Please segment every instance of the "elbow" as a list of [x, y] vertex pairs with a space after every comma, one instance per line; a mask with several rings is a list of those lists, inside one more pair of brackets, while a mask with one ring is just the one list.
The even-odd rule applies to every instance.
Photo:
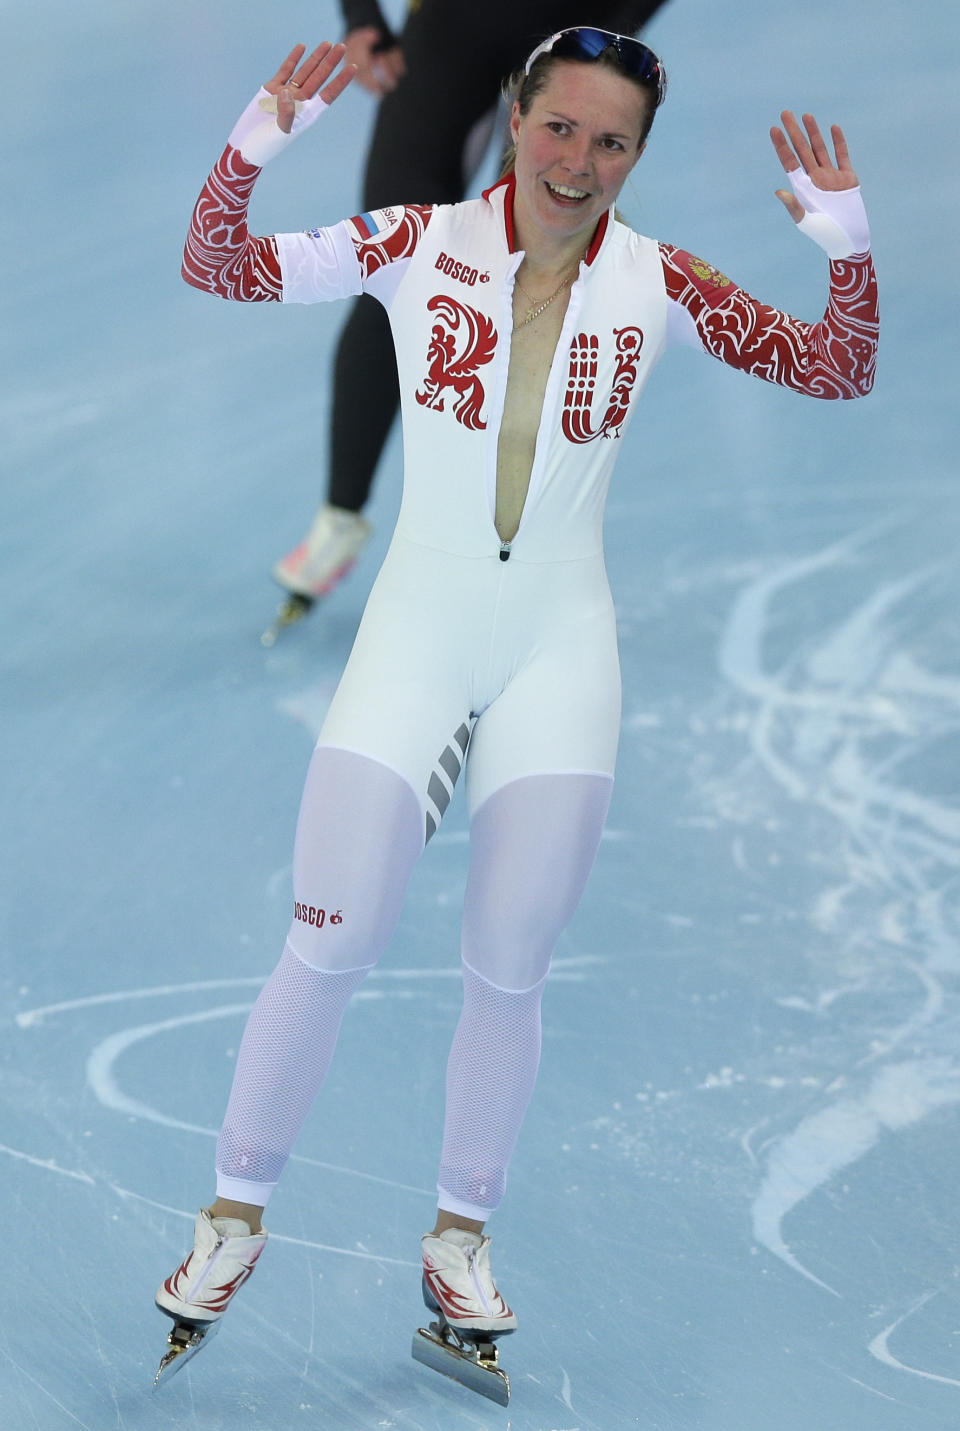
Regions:
[[205, 270], [199, 267], [188, 249], [185, 253], [181, 266], [181, 276], [184, 282], [202, 292], [225, 299], [233, 296], [218, 279], [218, 275], [213, 270]]
[[850, 390], [843, 395], [850, 399], [865, 397], [871, 393], [874, 385], [876, 370], [876, 351], [875, 347], [868, 361], [854, 378], [850, 386]]
[[877, 354], [875, 345], [871, 357], [864, 374], [861, 386], [861, 396], [867, 396], [872, 390], [875, 382]]
[[800, 391], [807, 396], [824, 401], [849, 401], [868, 396], [872, 389], [875, 375], [872, 370], [866, 373], [855, 375], [844, 375], [834, 372], [817, 374], [801, 387]]
[[872, 373], [868, 375], [853, 377], [824, 389], [814, 395], [824, 398], [847, 402], [863, 398], [869, 395], [873, 387], [874, 378]]
[[860, 340], [848, 336], [842, 343], [823, 351], [808, 372], [806, 390], [811, 395], [822, 399], [851, 400], [869, 395], [874, 385], [877, 355], [876, 339]]
[[204, 279], [193, 261], [189, 246], [184, 253], [181, 266], [181, 277], [185, 283], [202, 291], [209, 291], [209, 284]]
[[865, 397], [871, 393], [874, 383], [874, 375], [872, 373], [865, 377], [856, 385], [855, 389], [844, 395], [849, 400]]

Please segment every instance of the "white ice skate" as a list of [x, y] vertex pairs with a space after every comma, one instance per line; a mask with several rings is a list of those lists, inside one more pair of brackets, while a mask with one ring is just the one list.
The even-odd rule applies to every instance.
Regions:
[[506, 1407], [511, 1389], [507, 1373], [500, 1368], [496, 1339], [515, 1330], [518, 1320], [497, 1289], [490, 1267], [489, 1237], [452, 1227], [438, 1236], [427, 1234], [422, 1238], [423, 1273], [422, 1288], [424, 1303], [438, 1318], [427, 1329], [421, 1328], [414, 1335], [411, 1354], [417, 1360]]
[[208, 1209], [202, 1209], [196, 1218], [194, 1247], [175, 1272], [162, 1283], [155, 1297], [157, 1307], [175, 1322], [167, 1338], [168, 1349], [161, 1361], [154, 1382], [154, 1388], [181, 1368], [219, 1328], [220, 1320], [238, 1290], [248, 1279], [267, 1241], [266, 1230], [252, 1235], [246, 1222], [228, 1218], [212, 1218]]
[[262, 640], [265, 645], [273, 645], [281, 629], [301, 619], [318, 599], [328, 594], [353, 567], [370, 534], [370, 524], [358, 513], [324, 503], [316, 514], [304, 540], [277, 562], [272, 570], [273, 577], [289, 594], [271, 627], [264, 633]]

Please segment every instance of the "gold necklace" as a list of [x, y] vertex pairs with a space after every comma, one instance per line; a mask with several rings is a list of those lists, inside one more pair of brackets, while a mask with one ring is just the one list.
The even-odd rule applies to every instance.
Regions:
[[527, 300], [533, 305], [530, 310], [520, 322], [514, 324], [514, 331], [524, 327], [542, 314], [545, 310], [559, 295], [566, 286], [571, 283], [579, 266], [580, 260], [577, 260], [576, 265], [564, 276], [556, 290], [549, 297], [537, 304], [527, 292], [517, 278], [515, 278], [515, 285]]

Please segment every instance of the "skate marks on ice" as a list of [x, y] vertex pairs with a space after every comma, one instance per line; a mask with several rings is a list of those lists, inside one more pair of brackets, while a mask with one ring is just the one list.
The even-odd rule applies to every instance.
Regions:
[[[748, 1212], [755, 1243], [825, 1294], [844, 1298], [874, 1358], [895, 1370], [954, 1383], [945, 1330], [931, 1323], [938, 1276], [900, 1259], [899, 1277], [871, 1278], [867, 1230], [845, 1214], [843, 1173], [851, 1168], [883, 1227], [875, 1251], [904, 1214], [921, 1239], [922, 1211], [885, 1182], [883, 1169], [921, 1185], [931, 1157], [934, 1189], [948, 1188], [960, 1078], [955, 1031], [960, 1014], [960, 680], [954, 676], [958, 597], [954, 558], [937, 559], [949, 544], [886, 521], [792, 558], [741, 560], [662, 585], [660, 599], [695, 599], [701, 630], [705, 587], [723, 622], [713, 640], [723, 687], [690, 707], [659, 712], [647, 702], [624, 723], [653, 754], [672, 743], [672, 759], [690, 772], [676, 824], [684, 842], [680, 854], [719, 878], [701, 899], [728, 928], [717, 973], [695, 901], [687, 920], [660, 914], [669, 948], [681, 938], [686, 958], [705, 957], [702, 976], [681, 986], [697, 1009], [717, 1008], [709, 1021], [723, 1047], [737, 1046], [723, 1015], [729, 977], [742, 989], [749, 1012], [741, 1056], [709, 1071], [694, 1065], [663, 1087], [651, 1084], [592, 1126], [645, 1176], [702, 1180]], [[675, 1147], [692, 1141], [703, 1157], [673, 1166]], [[803, 1207], [802, 1245], [790, 1246], [789, 1218]], [[953, 1284], [954, 1260], [947, 1251], [942, 1285]], [[918, 1340], [910, 1355], [900, 1347], [913, 1327]], [[936, 1149], [920, 1164], [916, 1148]], [[678, 737], [670, 720], [682, 709]]]
[[[803, 1119], [793, 1131], [771, 1139], [762, 1186], [751, 1207], [755, 1240], [816, 1285], [840, 1298], [841, 1293], [802, 1264], [783, 1239], [782, 1226], [787, 1214], [841, 1171], [857, 1162], [875, 1148], [885, 1132], [898, 1132], [920, 1121], [936, 1109], [960, 1102], [960, 1070], [944, 1057], [892, 1065], [879, 1072], [863, 1095], [843, 1098]], [[742, 1143], [754, 1162], [749, 1133]]]
[[92, 1186], [96, 1186], [96, 1180], [87, 1173], [62, 1167], [52, 1158], [43, 1159], [0, 1143], [0, 1154], [48, 1172]]
[[[718, 815], [737, 821], [737, 786], [747, 784], [755, 800], [759, 771], [771, 780], [770, 812], [784, 823], [799, 806], [798, 819], [826, 817], [829, 851], [820, 861], [824, 882], [805, 914], [808, 925], [833, 951], [842, 986], [780, 999], [781, 1006], [846, 1024], [848, 1047], [808, 1113], [792, 1128], [769, 1133], [758, 1153], [752, 1147], [760, 1128], [748, 1130], [742, 1146], [763, 1177], [751, 1207], [754, 1238], [792, 1269], [835, 1296], [842, 1295], [793, 1254], [782, 1231], [786, 1216], [843, 1171], [866, 1157], [881, 1141], [960, 1101], [960, 1068], [949, 1031], [958, 1014], [956, 975], [960, 972], [957, 876], [960, 865], [960, 808], [942, 794], [942, 767], [951, 768], [960, 750], [960, 680], [926, 669], [915, 653], [929, 624], [930, 596], [942, 576], [936, 566], [869, 584], [871, 548], [885, 533], [878, 526], [775, 568], [744, 586], [731, 611], [718, 650], [719, 667], [738, 699], [738, 713], [750, 752], [732, 776], [717, 776], [705, 786]], [[819, 588], [839, 575], [853, 605], [811, 632], [809, 614]], [[870, 1343], [871, 1354], [889, 1366], [931, 1379], [960, 1384], [894, 1358], [887, 1343], [894, 1332], [935, 1294], [929, 1292]], [[857, 1003], [894, 986], [905, 1017], [888, 1024], [858, 1018]], [[783, 638], [795, 610], [805, 633], [793, 646]], [[766, 652], [787, 647], [775, 666]]]
[[912, 1365], [907, 1364], [893, 1355], [889, 1349], [889, 1339], [901, 1326], [918, 1313], [936, 1296], [937, 1292], [928, 1292], [916, 1302], [894, 1322], [880, 1333], [871, 1343], [869, 1348], [870, 1352], [877, 1360], [894, 1369], [908, 1372], [923, 1379], [960, 1388], [960, 1380], [926, 1371]]

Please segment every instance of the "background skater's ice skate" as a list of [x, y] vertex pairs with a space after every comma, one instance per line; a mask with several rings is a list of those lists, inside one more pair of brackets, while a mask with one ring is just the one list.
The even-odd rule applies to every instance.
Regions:
[[154, 1382], [154, 1388], [181, 1368], [219, 1329], [220, 1320], [238, 1290], [250, 1276], [267, 1240], [266, 1230], [251, 1235], [247, 1223], [237, 1219], [212, 1218], [208, 1209], [202, 1209], [196, 1219], [194, 1247], [174, 1273], [161, 1284], [155, 1299], [157, 1307], [175, 1322], [167, 1338], [168, 1349], [161, 1360]]
[[358, 513], [324, 503], [319, 509], [303, 541], [278, 561], [272, 569], [273, 578], [289, 593], [274, 621], [261, 638], [264, 645], [273, 645], [282, 629], [302, 619], [318, 599], [328, 594], [352, 568], [370, 533], [370, 524]]
[[417, 1360], [504, 1406], [509, 1403], [510, 1385], [508, 1376], [499, 1366], [496, 1339], [515, 1330], [517, 1319], [496, 1288], [490, 1267], [488, 1237], [453, 1227], [438, 1236], [427, 1234], [422, 1239], [423, 1271], [422, 1291], [425, 1305], [438, 1316], [428, 1329], [420, 1328], [413, 1337], [412, 1356]]

